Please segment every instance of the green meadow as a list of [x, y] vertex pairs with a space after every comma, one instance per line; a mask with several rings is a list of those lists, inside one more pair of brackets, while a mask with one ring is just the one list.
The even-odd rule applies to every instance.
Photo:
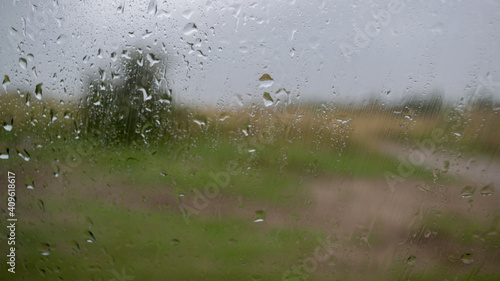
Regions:
[[[439, 127], [447, 138], [436, 144], [435, 154], [450, 156], [438, 160], [442, 164], [459, 159], [458, 154], [488, 157], [493, 168], [498, 162], [498, 111], [481, 108], [471, 108], [467, 119], [450, 117], [454, 108], [442, 108], [431, 114], [424, 112], [396, 114], [392, 108], [358, 108], [341, 105], [325, 108], [314, 105], [295, 105], [274, 110], [258, 107], [219, 110], [179, 109], [170, 111], [168, 124], [154, 129], [139, 128], [133, 138], [122, 141], [119, 136], [99, 129], [88, 131], [83, 117], [85, 108], [78, 102], [46, 97], [40, 100], [19, 93], [0, 96], [3, 126], [0, 138], [1, 152], [0, 176], [6, 182], [7, 171], [16, 173], [16, 275], [2, 270], [0, 280], [365, 280], [500, 280], [498, 261], [500, 256], [498, 193], [484, 187], [483, 183], [461, 178], [444, 167], [440, 170], [426, 162], [411, 166], [411, 173], [405, 174], [401, 159], [408, 159], [404, 152], [416, 142], [430, 139], [432, 130]], [[473, 185], [476, 191], [471, 198], [462, 198], [459, 193], [465, 185]], [[7, 243], [7, 230], [2, 227], [2, 250]], [[2, 204], [2, 214], [7, 215], [7, 205]], [[396, 176], [395, 189], [388, 184]], [[2, 198], [7, 198], [6, 189], [1, 189]], [[461, 132], [465, 137], [456, 139], [456, 132]]]

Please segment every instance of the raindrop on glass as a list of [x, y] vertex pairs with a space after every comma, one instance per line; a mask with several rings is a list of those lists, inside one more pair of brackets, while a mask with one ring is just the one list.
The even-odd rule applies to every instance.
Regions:
[[194, 117], [193, 122], [197, 124], [201, 127], [206, 125], [208, 120], [206, 116], [202, 115], [198, 115]]
[[46, 256], [50, 255], [51, 249], [50, 244], [46, 243], [41, 243], [38, 250], [41, 255]]
[[12, 117], [9, 123], [9, 121], [3, 121], [3, 127], [5, 130], [10, 132], [13, 128], [13, 123], [14, 121]]
[[45, 207], [44, 203], [40, 198], [38, 201], [38, 206], [42, 212], [45, 212]]
[[3, 80], [2, 85], [5, 91], [7, 91], [7, 87], [10, 83], [10, 79], [8, 75], [5, 75]]
[[125, 0], [121, 0], [119, 5], [117, 7], [117, 13], [119, 13], [123, 14], [124, 12], [125, 4]]
[[42, 87], [43, 83], [40, 83], [36, 85], [35, 92], [35, 97], [40, 100], [42, 99]]
[[470, 264], [474, 262], [473, 255], [472, 253], [464, 253], [461, 257], [461, 261], [465, 264]]
[[259, 79], [259, 81], [266, 81], [275, 80], [268, 74], [266, 73], [262, 75]]
[[493, 195], [494, 191], [494, 186], [492, 184], [488, 184], [490, 185], [487, 185], [481, 189], [480, 194], [481, 192], [481, 195], [485, 196], [489, 196]]
[[148, 14], [152, 15], [156, 15], [157, 13], [157, 4], [156, 0], [151, 0], [148, 6]]
[[263, 98], [264, 104], [267, 108], [268, 107], [272, 105], [274, 101], [271, 96], [270, 93], [266, 92], [263, 94]]
[[196, 11], [192, 10], [188, 9], [188, 10], [183, 11], [182, 16], [187, 19], [189, 20], [194, 13]]
[[197, 31], [198, 29], [195, 23], [188, 23], [184, 26], [183, 31], [183, 32], [185, 35], [189, 35]]
[[9, 148], [5, 147], [5, 144], [0, 144], [1, 149], [0, 150], [0, 159], [4, 160], [9, 159]]
[[28, 162], [29, 160], [30, 162], [31, 157], [27, 150], [22, 147], [23, 146], [18, 146], [17, 149], [17, 154], [24, 160]]
[[27, 60], [24, 58], [19, 58], [19, 64], [22, 69], [26, 69], [27, 67]]
[[475, 187], [469, 186], [467, 186], [463, 188], [461, 192], [461, 197], [464, 198], [468, 198], [472, 197], [475, 191]]
[[143, 101], [147, 101], [152, 99], [152, 96], [148, 94], [147, 90], [145, 88], [141, 87], [137, 89], [139, 90], [138, 91], [142, 93], [143, 97]]
[[422, 192], [427, 193], [430, 191], [429, 186], [425, 184], [420, 184], [416, 186], [418, 187], [417, 188], [422, 191]]
[[67, 38], [67, 36], [63, 34], [62, 34], [56, 39], [56, 43], [58, 44], [62, 44], [66, 42]]
[[156, 65], [155, 64], [160, 62], [160, 60], [155, 57], [154, 54], [149, 53], [147, 56], [147, 60], [149, 61], [149, 65], [152, 66]]
[[87, 237], [86, 242], [91, 243], [95, 243], [96, 241], [96, 239], [94, 235], [91, 231], [87, 231], [86, 234]]
[[266, 211], [264, 210], [257, 210], [256, 212], [255, 210], [255, 215], [253, 223], [254, 222], [263, 222], [266, 216]]
[[417, 256], [411, 255], [410, 255], [407, 260], [407, 264], [413, 266], [415, 263], [417, 258], [415, 257]]

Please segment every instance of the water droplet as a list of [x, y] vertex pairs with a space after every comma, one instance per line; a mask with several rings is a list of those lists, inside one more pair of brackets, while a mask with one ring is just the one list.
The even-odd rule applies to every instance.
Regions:
[[197, 31], [198, 29], [195, 23], [188, 23], [184, 26], [183, 31], [183, 32], [185, 35], [189, 35]]
[[273, 103], [274, 102], [270, 94], [271, 93], [265, 92], [263, 96], [264, 104], [267, 107], [271, 106]]
[[[112, 52], [110, 55], [110, 57], [112, 61], [116, 61], [117, 59], [117, 53], [116, 52]], [[112, 75], [113, 77], [113, 72]]]
[[43, 83], [40, 83], [36, 85], [35, 92], [35, 97], [40, 100], [42, 99], [42, 87]]
[[428, 193], [430, 191], [429, 186], [425, 184], [421, 185], [419, 185], [421, 184], [417, 185], [417, 188], [424, 192], [424, 193]]
[[122, 0], [118, 6], [117, 9], [117, 13], [119, 13], [123, 14], [124, 12], [125, 4], [125, 0]]
[[192, 10], [188, 9], [188, 10], [183, 11], [182, 16], [187, 19], [189, 20], [194, 13], [196, 11]]
[[5, 75], [4, 78], [2, 85], [5, 91], [7, 91], [7, 87], [10, 83], [10, 79], [8, 75]]
[[262, 75], [259, 79], [259, 81], [266, 81], [275, 80], [268, 74], [266, 73]]
[[143, 39], [150, 37], [153, 33], [153, 31], [150, 31], [146, 29], [146, 30], [143, 36], [140, 37]]
[[194, 117], [193, 122], [194, 122], [200, 126], [200, 129], [201, 127], [206, 125], [208, 120], [206, 116], [202, 115], [198, 115]]
[[111, 77], [113, 80], [118, 79], [120, 78], [120, 74], [115, 72], [112, 72], [111, 75]]
[[57, 45], [58, 44], [62, 44], [66, 42], [67, 40], [67, 36], [63, 34], [61, 34], [61, 36], [60, 34], [56, 40]]
[[3, 122], [3, 127], [5, 130], [10, 132], [13, 128], [13, 118], [11, 118], [10, 122], [6, 121]]
[[494, 187], [493, 184], [488, 184], [490, 185], [487, 185], [481, 189], [480, 194], [481, 192], [481, 195], [485, 196], [489, 196], [493, 195], [494, 191]]
[[260, 84], [260, 88], [266, 88], [271, 87], [274, 83], [274, 81], [272, 80], [263, 80], [265, 81], [261, 81]]
[[98, 70], [100, 77], [101, 81], [103, 81], [103, 83], [106, 79], [106, 74], [105, 70], [104, 70], [100, 68]]
[[163, 103], [170, 104], [171, 102], [171, 96], [170, 96], [167, 94], [162, 94], [158, 100], [159, 103]]
[[87, 237], [86, 242], [91, 243], [95, 243], [96, 241], [96, 239], [94, 235], [91, 231], [87, 231], [86, 234], [88, 238]]
[[27, 150], [23, 148], [23, 147], [19, 145], [18, 147], [17, 145], [16, 151], [17, 149], [17, 154], [26, 161], [30, 161], [31, 158], [30, 155]]
[[29, 93], [27, 93], [26, 96], [26, 104], [29, 108], [31, 99], [31, 94]]
[[38, 201], [38, 207], [43, 211], [41, 212], [45, 212], [44, 202], [40, 199]]
[[59, 177], [60, 169], [59, 165], [55, 164], [53, 167], [54, 171], [53, 172], [54, 177], [57, 177], [55, 178]]
[[51, 122], [55, 122], [53, 121], [57, 120], [57, 111], [53, 110], [55, 109], [50, 109], [50, 118]]
[[26, 176], [25, 181], [25, 185], [27, 189], [29, 189], [33, 190], [35, 185], [34, 180], [35, 179], [31, 176]]
[[153, 14], [156, 15], [157, 13], [157, 4], [156, 0], [151, 0], [148, 6], [148, 14], [153, 15]]
[[150, 66], [154, 66], [155, 64], [160, 62], [161, 60], [156, 58], [154, 55], [154, 54], [149, 53], [147, 56], [147, 60], [149, 61]]
[[344, 125], [348, 123], [353, 119], [351, 118], [349, 118], [345, 120], [341, 119], [335, 119], [335, 121], [343, 125]]
[[465, 264], [470, 264], [474, 262], [473, 255], [472, 253], [464, 253], [461, 257], [462, 262]]
[[248, 47], [244, 46], [240, 46], [239, 49], [240, 52], [244, 54], [248, 52]]
[[415, 263], [417, 258], [415, 257], [417, 256], [411, 255], [410, 255], [407, 260], [407, 264], [413, 266]]
[[220, 118], [219, 116], [219, 121], [224, 121], [230, 117], [227, 113], [222, 113], [224, 114], [221, 114]]
[[472, 197], [475, 191], [475, 187], [470, 186], [466, 186], [466, 188], [465, 186], [461, 192], [461, 197], [464, 198], [468, 198]]
[[5, 146], [7, 145], [3, 143], [0, 143], [0, 159], [7, 160], [5, 159], [9, 159], [10, 155], [9, 154], [9, 148]]
[[24, 58], [19, 58], [19, 64], [21, 68], [26, 69], [27, 67], [27, 60]]
[[41, 243], [40, 245], [39, 243], [39, 247], [38, 251], [39, 251], [41, 255], [46, 256], [50, 255], [51, 249], [50, 244], [46, 243]]
[[141, 87], [139, 87], [138, 90], [140, 92], [143, 94], [143, 101], [147, 101], [152, 99], [152, 96], [148, 94], [147, 90], [145, 88]]
[[254, 222], [263, 222], [266, 216], [266, 214], [265, 210], [257, 210], [256, 212], [255, 210], [255, 215], [253, 223]]

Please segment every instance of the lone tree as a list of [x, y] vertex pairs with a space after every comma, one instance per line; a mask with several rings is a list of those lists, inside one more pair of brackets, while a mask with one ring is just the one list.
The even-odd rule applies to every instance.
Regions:
[[159, 56], [148, 49], [144, 50], [140, 48], [131, 48], [122, 51], [121, 55], [114, 66], [109, 69], [100, 69], [86, 83], [87, 94], [83, 103], [83, 115], [87, 134], [94, 136], [99, 136], [102, 141], [107, 144], [142, 142], [148, 142], [152, 140], [157, 140], [162, 137], [171, 120], [172, 110], [172, 95], [166, 79], [166, 58]]

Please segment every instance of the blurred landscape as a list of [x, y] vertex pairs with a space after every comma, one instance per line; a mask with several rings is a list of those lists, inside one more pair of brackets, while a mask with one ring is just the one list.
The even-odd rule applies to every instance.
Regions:
[[[217, 108], [195, 108], [176, 106], [168, 92], [158, 92], [146, 83], [136, 84], [142, 74], [122, 84], [124, 93], [131, 88], [143, 88], [120, 97], [120, 89], [109, 90], [106, 85], [79, 100], [67, 100], [29, 92], [5, 93], [0, 96], [3, 127], [0, 137], [1, 174], [4, 179], [8, 170], [17, 175], [18, 257], [17, 279], [60, 280], [486, 280], [500, 280], [499, 196], [495, 189], [499, 183], [500, 110], [486, 99], [464, 99], [456, 104], [447, 104], [436, 96], [429, 98], [412, 97], [399, 104], [385, 105], [373, 99], [362, 104], [277, 102], [272, 93], [264, 93], [262, 103], [249, 106]], [[328, 258], [319, 260], [316, 255], [323, 245]], [[11, 278], [3, 270], [0, 279]]]
[[0, 227], [1, 280], [74, 280], [115, 281], [164, 280], [176, 281], [201, 280], [303, 281], [310, 280], [446, 280], [451, 281], [500, 280], [500, 110], [499, 1], [157, 1], [109, 1], [17, 0], [1, 2], [0, 47], [0, 181], [1, 211], [7, 227]]

